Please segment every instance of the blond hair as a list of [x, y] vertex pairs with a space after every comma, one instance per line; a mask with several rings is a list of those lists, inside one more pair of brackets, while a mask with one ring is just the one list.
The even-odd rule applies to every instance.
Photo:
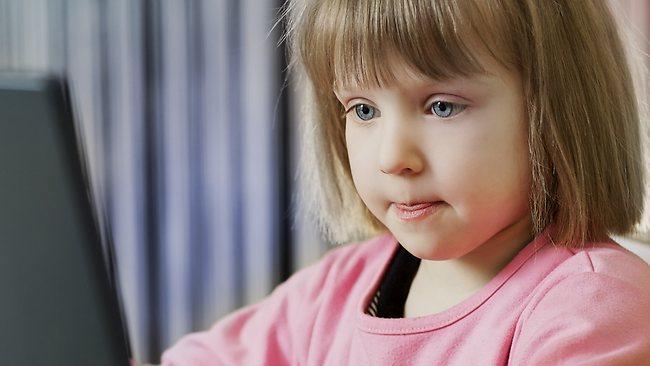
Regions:
[[529, 133], [528, 138], [532, 181], [530, 203], [534, 234], [538, 234], [552, 222], [556, 227], [554, 242], [560, 246], [579, 246], [587, 241], [604, 239], [608, 234], [629, 234], [642, 217], [644, 197], [644, 176], [638, 107], [630, 70], [618, 27], [606, 1], [415, 0], [299, 0], [286, 3], [281, 19], [285, 19], [291, 70], [306, 87], [307, 101], [301, 115], [303, 146], [300, 157], [299, 173], [305, 188], [300, 197], [328, 240], [339, 243], [360, 240], [387, 230], [370, 212], [357, 194], [352, 180], [345, 140], [345, 121], [341, 117], [343, 110], [333, 91], [335, 86], [352, 84], [361, 87], [382, 87], [395, 81], [394, 71], [386, 60], [394, 56], [414, 70], [435, 80], [440, 80], [486, 72], [476, 56], [477, 45], [504, 67], [521, 75]]

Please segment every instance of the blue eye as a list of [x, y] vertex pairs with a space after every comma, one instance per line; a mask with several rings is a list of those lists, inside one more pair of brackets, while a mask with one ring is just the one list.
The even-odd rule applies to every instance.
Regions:
[[458, 104], [450, 102], [444, 101], [439, 101], [434, 102], [430, 108], [434, 113], [440, 117], [445, 118], [449, 117], [455, 110], [462, 111], [465, 106]]
[[355, 112], [360, 119], [366, 121], [370, 120], [374, 117], [375, 111], [374, 107], [370, 106], [366, 104], [357, 104], [355, 107]]
[[[463, 111], [467, 106], [462, 104], [441, 100], [433, 102], [428, 109], [430, 111], [441, 118], [448, 118]], [[376, 117], [378, 110], [374, 107], [367, 104], [361, 103], [349, 108], [354, 110], [358, 118], [363, 121], [369, 121]]]

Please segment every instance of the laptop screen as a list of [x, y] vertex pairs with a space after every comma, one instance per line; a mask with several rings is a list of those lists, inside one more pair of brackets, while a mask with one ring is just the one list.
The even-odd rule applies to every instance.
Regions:
[[110, 271], [106, 268], [98, 226], [82, 164], [83, 158], [79, 152], [68, 90], [65, 82], [60, 78], [31, 74], [0, 74], [0, 365], [127, 365], [130, 356], [129, 341], [124, 325], [121, 307]]

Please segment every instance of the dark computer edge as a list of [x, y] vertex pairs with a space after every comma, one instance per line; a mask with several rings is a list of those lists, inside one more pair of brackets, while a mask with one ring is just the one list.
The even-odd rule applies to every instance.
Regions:
[[62, 106], [73, 109], [62, 111], [69, 120], [73, 121], [75, 133], [75, 145], [77, 149], [77, 155], [81, 170], [83, 182], [87, 198], [90, 203], [92, 220], [94, 225], [94, 229], [103, 243], [100, 249], [105, 248], [106, 252], [102, 251], [105, 264], [104, 271], [110, 285], [111, 295], [116, 303], [121, 321], [121, 327], [126, 347], [126, 351], [129, 358], [133, 358], [132, 346], [128, 326], [127, 317], [122, 299], [118, 268], [113, 239], [111, 224], [105, 210], [106, 206], [97, 204], [98, 198], [92, 188], [92, 178], [90, 172], [90, 164], [88, 160], [87, 147], [80, 124], [80, 120], [73, 95], [73, 91], [64, 74], [48, 74], [46, 78], [51, 87], [57, 89], [64, 102]]
[[81, 172], [82, 183], [90, 206], [90, 214], [94, 232], [100, 239], [102, 257], [104, 278], [108, 280], [112, 305], [117, 307], [122, 336], [126, 347], [125, 351], [128, 358], [133, 359], [132, 345], [129, 333], [128, 323], [122, 299], [118, 268], [115, 253], [111, 225], [105, 210], [105, 206], [97, 204], [97, 198], [92, 188], [92, 180], [86, 145], [73, 97], [73, 93], [65, 75], [61, 73], [27, 70], [19, 70], [14, 69], [0, 71], [0, 77], [4, 85], [11, 85], [15, 82], [15, 86], [20, 86], [21, 89], [38, 91], [45, 90], [51, 90], [56, 98], [60, 98], [63, 103], [57, 103], [57, 108], [62, 108], [58, 112], [62, 113], [66, 120], [72, 121], [74, 128], [74, 144], [77, 150], [75, 156], [75, 163]]

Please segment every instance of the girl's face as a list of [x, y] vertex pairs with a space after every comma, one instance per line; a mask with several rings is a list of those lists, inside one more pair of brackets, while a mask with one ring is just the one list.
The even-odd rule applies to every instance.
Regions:
[[[350, 89], [336, 89], [336, 95], [346, 110], [346, 141], [354, 184], [361, 198], [372, 213], [387, 227], [402, 245], [414, 255], [423, 259], [442, 260], [461, 257], [494, 238], [527, 238], [530, 230], [530, 211], [528, 201], [530, 189], [530, 172], [528, 156], [527, 132], [520, 76], [484, 59], [484, 64], [493, 75], [446, 81], [436, 83], [409, 70], [403, 65], [395, 64], [398, 83], [389, 87], [366, 90]], [[438, 202], [422, 210], [411, 207], [399, 208], [400, 204], [409, 204]]]

